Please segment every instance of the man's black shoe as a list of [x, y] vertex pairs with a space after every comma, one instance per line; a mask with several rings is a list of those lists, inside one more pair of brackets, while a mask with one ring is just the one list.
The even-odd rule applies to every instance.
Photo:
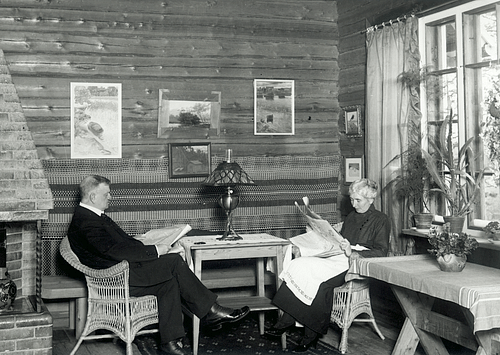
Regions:
[[174, 355], [187, 355], [188, 353], [182, 349], [182, 341], [179, 339], [176, 340], [173, 340], [168, 342], [167, 344], [163, 344], [161, 345], [161, 349], [164, 353]]
[[221, 328], [222, 324], [227, 323], [233, 323], [239, 321], [244, 318], [248, 314], [250, 310], [248, 306], [245, 306], [239, 309], [234, 309], [226, 307], [221, 306], [217, 303], [214, 303], [204, 320], [204, 326], [210, 327], [213, 330], [217, 330]]

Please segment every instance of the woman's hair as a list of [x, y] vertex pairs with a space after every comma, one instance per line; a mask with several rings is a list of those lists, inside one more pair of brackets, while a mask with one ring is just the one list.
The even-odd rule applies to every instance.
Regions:
[[111, 184], [110, 180], [104, 177], [97, 175], [90, 175], [83, 179], [79, 186], [80, 192], [80, 198], [84, 198], [85, 197], [102, 183], [109, 185]]
[[356, 193], [366, 198], [371, 199], [375, 199], [377, 195], [378, 191], [378, 185], [376, 182], [366, 178], [365, 178], [354, 181], [349, 188], [349, 194]]

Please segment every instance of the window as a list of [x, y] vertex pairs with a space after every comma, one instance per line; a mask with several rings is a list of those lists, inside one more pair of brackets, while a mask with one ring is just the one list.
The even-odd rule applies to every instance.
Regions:
[[[422, 91], [422, 107], [424, 137], [435, 138], [444, 128], [443, 123], [447, 117], [451, 120], [452, 139], [455, 152], [471, 137], [480, 137], [482, 123], [487, 115], [486, 102], [496, 84], [500, 86], [499, 38], [498, 34], [500, 23], [500, 2], [489, 0], [474, 1], [437, 13], [419, 18], [419, 38], [422, 66], [425, 72], [425, 86]], [[494, 171], [488, 158], [488, 149], [483, 148], [483, 140], [479, 138], [475, 140], [474, 152], [484, 152], [484, 160], [476, 162], [476, 168], [487, 168], [483, 179], [481, 197], [469, 219], [469, 227], [474, 219], [487, 220], [500, 220], [500, 187], [495, 181]]]

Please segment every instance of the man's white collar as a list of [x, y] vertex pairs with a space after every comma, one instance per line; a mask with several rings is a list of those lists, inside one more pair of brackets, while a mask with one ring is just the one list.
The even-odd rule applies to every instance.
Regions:
[[81, 202], [80, 201], [80, 206], [86, 208], [100, 216], [105, 212], [101, 210], [92, 206], [85, 204]]

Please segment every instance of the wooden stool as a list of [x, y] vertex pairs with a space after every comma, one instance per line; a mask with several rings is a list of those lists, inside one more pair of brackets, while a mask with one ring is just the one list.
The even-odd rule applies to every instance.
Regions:
[[69, 325], [70, 329], [75, 329], [75, 335], [77, 340], [81, 335], [85, 325], [87, 310], [87, 288], [84, 280], [80, 280], [65, 276], [57, 275], [53, 276], [42, 276], [42, 290], [41, 295], [42, 299], [69, 299]]

